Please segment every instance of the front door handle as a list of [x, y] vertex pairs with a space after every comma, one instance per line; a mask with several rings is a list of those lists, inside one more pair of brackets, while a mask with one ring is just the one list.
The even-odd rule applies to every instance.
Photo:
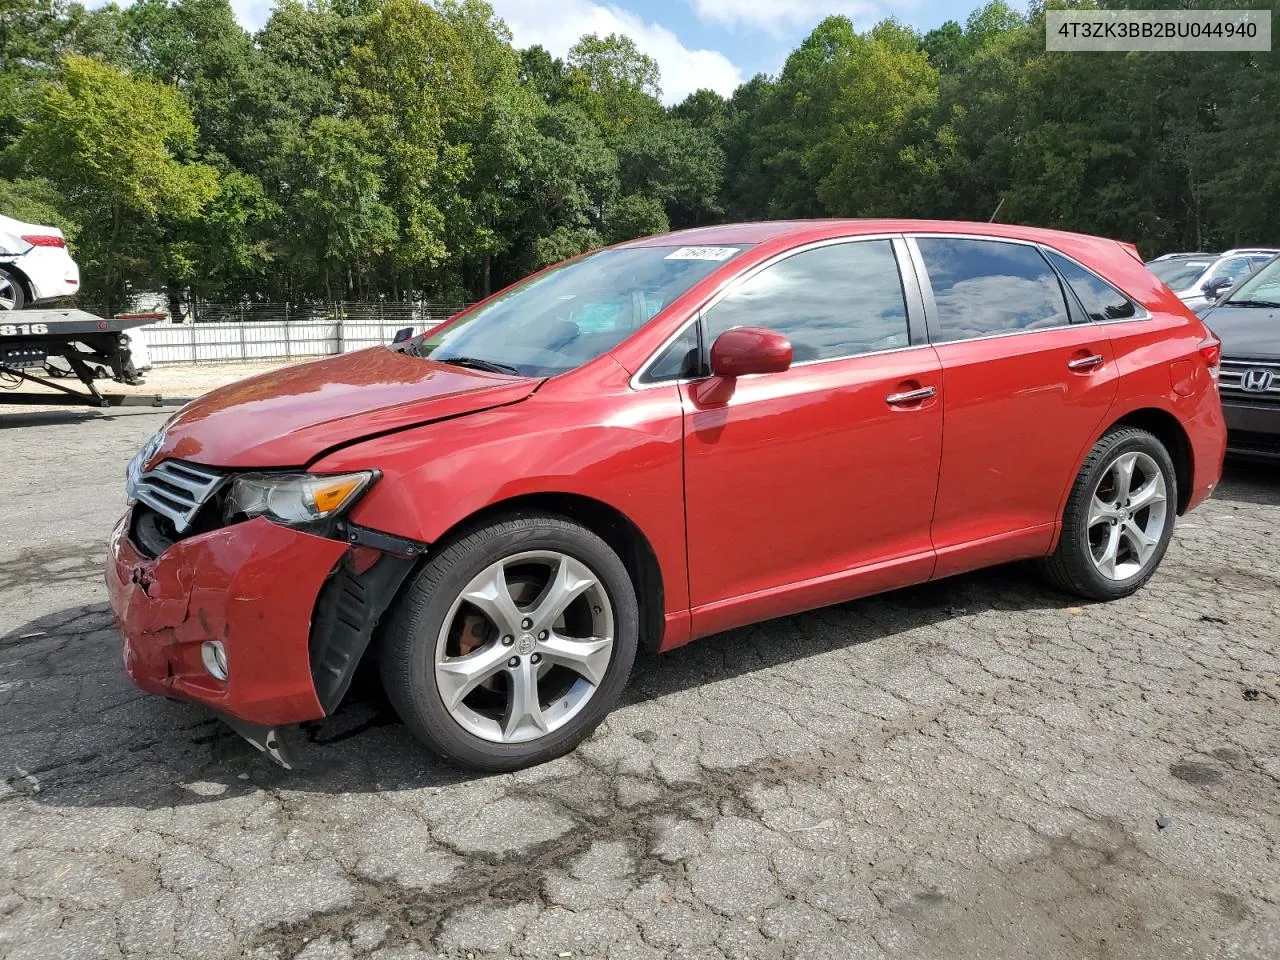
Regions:
[[1069, 369], [1075, 371], [1089, 370], [1101, 365], [1105, 362], [1105, 358], [1101, 355], [1095, 354], [1071, 360], [1067, 363]]
[[932, 386], [927, 386], [921, 388], [903, 392], [891, 394], [886, 397], [886, 403], [892, 406], [899, 406], [922, 402], [936, 396], [936, 388]]

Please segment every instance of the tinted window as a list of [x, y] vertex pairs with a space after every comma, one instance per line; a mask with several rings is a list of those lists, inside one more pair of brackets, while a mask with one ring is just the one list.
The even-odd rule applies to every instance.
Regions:
[[1146, 265], [1149, 270], [1174, 291], [1184, 290], [1192, 286], [1211, 265], [1211, 261], [1174, 259], [1172, 260], [1151, 262]]
[[1123, 294], [1099, 277], [1067, 258], [1049, 250], [1047, 256], [1058, 270], [1084, 306], [1087, 313], [1095, 322], [1131, 318], [1137, 314], [1136, 306]]
[[1210, 283], [1217, 280], [1228, 279], [1236, 281], [1243, 279], [1251, 270], [1248, 259], [1244, 257], [1233, 257], [1217, 264], [1205, 282]]
[[798, 253], [770, 266], [740, 284], [706, 314], [708, 346], [724, 330], [738, 326], [760, 326], [785, 335], [792, 341], [795, 362], [834, 358], [905, 347], [909, 342], [904, 294], [891, 242], [885, 239], [834, 244]]
[[647, 369], [640, 380], [647, 383], [695, 377], [700, 374], [700, 355], [696, 324], [691, 323], [685, 329], [658, 357]]
[[1068, 321], [1066, 302], [1057, 276], [1035, 247], [998, 241], [936, 238], [920, 238], [917, 242], [933, 288], [942, 342], [1065, 325]]

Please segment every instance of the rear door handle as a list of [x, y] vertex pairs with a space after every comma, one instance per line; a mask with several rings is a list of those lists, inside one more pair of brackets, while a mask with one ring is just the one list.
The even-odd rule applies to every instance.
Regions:
[[1088, 370], [1097, 367], [1105, 362], [1104, 356], [1098, 354], [1094, 354], [1069, 361], [1067, 364], [1068, 368], [1074, 371]]
[[892, 406], [901, 406], [924, 401], [935, 397], [937, 392], [935, 387], [927, 386], [917, 389], [888, 395], [885, 402]]

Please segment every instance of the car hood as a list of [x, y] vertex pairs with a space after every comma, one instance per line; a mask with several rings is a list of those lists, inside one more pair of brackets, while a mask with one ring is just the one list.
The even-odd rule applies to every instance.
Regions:
[[1236, 307], [1227, 304], [1214, 307], [1200, 315], [1201, 319], [1222, 342], [1222, 353], [1225, 358], [1266, 359], [1280, 358], [1280, 308]]
[[213, 466], [241, 468], [303, 467], [325, 451], [363, 438], [517, 402], [531, 395], [541, 380], [509, 377], [437, 363], [384, 347], [375, 348], [281, 369], [217, 389], [188, 404], [166, 426], [163, 440], [147, 466], [171, 457]]

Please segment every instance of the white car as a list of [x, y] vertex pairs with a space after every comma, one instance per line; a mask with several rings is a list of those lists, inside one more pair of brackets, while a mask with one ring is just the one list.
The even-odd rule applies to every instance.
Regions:
[[1201, 253], [1184, 253], [1168, 254], [1146, 263], [1147, 268], [1169, 287], [1190, 310], [1197, 311], [1206, 309], [1228, 290], [1274, 256], [1277, 251], [1266, 248], [1237, 248], [1221, 254]]
[[79, 289], [79, 268], [68, 252], [63, 234], [57, 227], [27, 223], [0, 214], [0, 310], [14, 310], [75, 295]]

